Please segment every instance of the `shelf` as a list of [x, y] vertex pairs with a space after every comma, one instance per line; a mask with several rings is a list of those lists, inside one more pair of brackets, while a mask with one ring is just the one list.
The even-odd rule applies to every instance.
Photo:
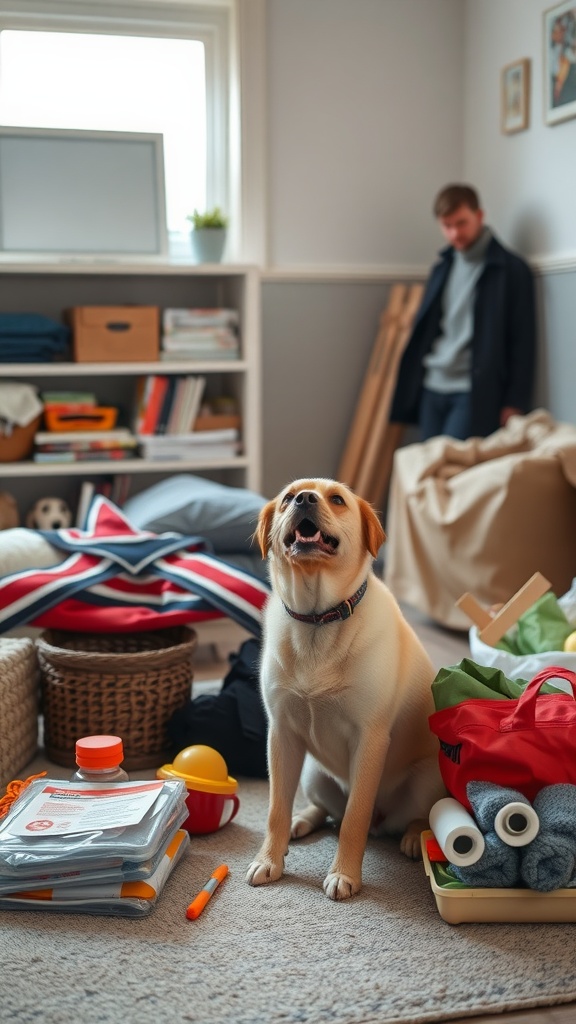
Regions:
[[15, 477], [83, 476], [107, 475], [120, 473], [133, 474], [176, 472], [192, 472], [204, 470], [248, 468], [249, 462], [246, 456], [237, 456], [229, 459], [161, 460], [135, 459], [119, 460], [90, 460], [75, 462], [62, 462], [38, 463], [28, 460], [20, 462], [0, 463], [0, 478]]
[[12, 364], [0, 363], [0, 376], [52, 377], [93, 376], [137, 376], [147, 374], [161, 375], [207, 373], [242, 373], [248, 371], [249, 365], [246, 360], [214, 360], [206, 362], [174, 361], [165, 362], [95, 363], [56, 363], [52, 364], [28, 363]]
[[124, 258], [114, 259], [33, 257], [0, 254], [0, 271], [7, 286], [0, 296], [0, 312], [39, 313], [61, 322], [67, 310], [79, 306], [154, 305], [160, 308], [235, 308], [240, 314], [241, 358], [194, 361], [190, 359], [118, 362], [0, 363], [0, 381], [13, 380], [32, 384], [40, 390], [94, 390], [105, 405], [119, 407], [119, 421], [130, 425], [138, 396], [137, 379], [149, 376], [207, 376], [206, 400], [228, 395], [235, 400], [242, 423], [243, 454], [225, 458], [205, 458], [153, 460], [147, 459], [36, 463], [31, 460], [0, 464], [0, 473], [23, 510], [46, 492], [50, 478], [55, 478], [55, 491], [70, 503], [76, 502], [78, 485], [83, 477], [132, 476], [131, 493], [143, 492], [152, 482], [175, 473], [197, 472], [209, 477], [213, 474], [220, 483], [261, 491], [261, 437], [260, 274], [256, 266], [244, 264], [196, 264], [186, 261]]

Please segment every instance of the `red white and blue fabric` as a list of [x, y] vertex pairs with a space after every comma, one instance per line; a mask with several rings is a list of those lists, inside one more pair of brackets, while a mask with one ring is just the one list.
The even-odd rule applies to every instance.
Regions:
[[52, 546], [71, 553], [62, 563], [43, 569], [27, 569], [5, 576], [0, 582], [0, 634], [21, 624], [83, 632], [118, 632], [150, 630], [226, 617], [231, 618], [256, 636], [260, 635], [262, 611], [270, 590], [264, 581], [212, 555], [204, 538], [170, 533], [158, 535], [134, 528], [119, 509], [103, 496], [97, 496], [92, 503], [84, 530], [74, 528], [39, 532]]

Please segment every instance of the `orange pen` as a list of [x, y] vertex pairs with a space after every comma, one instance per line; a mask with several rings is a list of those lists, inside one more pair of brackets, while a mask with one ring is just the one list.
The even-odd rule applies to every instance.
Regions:
[[206, 884], [187, 908], [186, 913], [186, 917], [191, 920], [195, 920], [200, 915], [219, 884], [224, 880], [228, 873], [228, 865], [222, 864], [213, 872]]

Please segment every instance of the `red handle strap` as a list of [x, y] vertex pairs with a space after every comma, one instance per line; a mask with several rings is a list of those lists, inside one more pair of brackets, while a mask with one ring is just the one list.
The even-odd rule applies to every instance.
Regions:
[[557, 678], [565, 679], [570, 683], [574, 700], [576, 700], [576, 672], [560, 666], [549, 666], [532, 678], [521, 695], [512, 714], [501, 720], [500, 731], [510, 731], [523, 727], [533, 726], [535, 721], [536, 703], [539, 696], [541, 686], [550, 679]]

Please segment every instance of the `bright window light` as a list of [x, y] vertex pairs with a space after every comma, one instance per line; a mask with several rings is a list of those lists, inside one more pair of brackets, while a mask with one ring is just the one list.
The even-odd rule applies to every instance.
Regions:
[[187, 232], [190, 226], [185, 217], [196, 208], [206, 207], [206, 98], [204, 45], [199, 40], [83, 33], [3, 30], [0, 34], [0, 124], [9, 127], [55, 128], [156, 133], [163, 133], [168, 228], [170, 232]]

